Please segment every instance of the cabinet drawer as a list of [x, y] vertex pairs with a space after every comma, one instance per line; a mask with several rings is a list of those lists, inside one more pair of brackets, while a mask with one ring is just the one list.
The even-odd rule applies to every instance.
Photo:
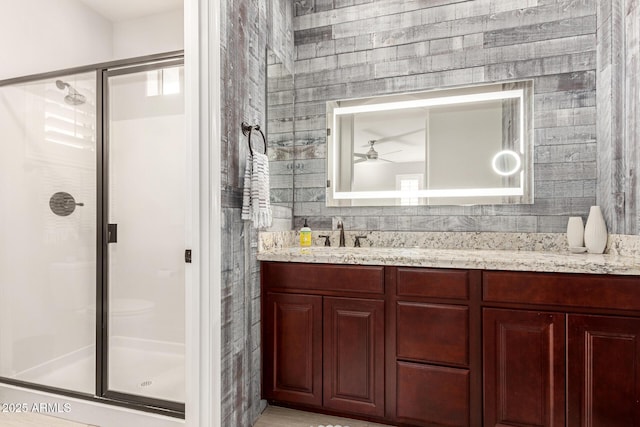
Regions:
[[469, 277], [469, 272], [465, 270], [432, 269], [424, 268], [397, 268], [397, 292], [398, 296], [415, 297], [448, 298], [455, 299], [467, 300], [469, 293], [468, 287]]
[[428, 362], [447, 363], [467, 366], [469, 359], [468, 343], [469, 329], [469, 311], [467, 307], [461, 306], [404, 302], [397, 302], [397, 358]]
[[640, 310], [640, 278], [629, 276], [590, 275], [572, 274], [509, 272], [502, 272], [484, 271], [483, 276], [483, 297], [484, 301], [511, 303], [554, 305], [577, 307], [629, 310]]
[[335, 291], [361, 293], [371, 293], [384, 294], [384, 266], [363, 266], [295, 263], [264, 262], [261, 266], [263, 276], [270, 289], [284, 290], [289, 289], [296, 289], [308, 291]]
[[469, 425], [469, 371], [465, 369], [458, 369], [404, 362], [397, 362], [397, 391], [396, 416], [398, 420], [420, 426], [431, 426], [435, 425], [464, 427]]

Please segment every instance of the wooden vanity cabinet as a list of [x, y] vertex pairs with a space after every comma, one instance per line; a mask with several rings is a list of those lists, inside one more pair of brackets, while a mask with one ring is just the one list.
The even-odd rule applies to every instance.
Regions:
[[640, 425], [640, 279], [636, 277], [545, 273], [487, 272], [483, 272], [483, 327], [485, 427], [525, 426], [616, 427]]
[[389, 398], [394, 421], [413, 426], [480, 426], [480, 364], [478, 335], [480, 320], [477, 308], [479, 296], [479, 271], [418, 268], [390, 267], [387, 275], [391, 302], [395, 307], [389, 319], [393, 329], [389, 347], [388, 377], [390, 385], [395, 385]]
[[480, 271], [265, 262], [261, 264], [263, 300], [263, 397], [276, 403], [365, 418], [406, 426], [441, 426], [464, 427], [481, 425], [480, 298]]
[[341, 266], [321, 264], [316, 265], [289, 263], [261, 263], [263, 301], [263, 398], [276, 402], [383, 419], [385, 415], [384, 396], [385, 324], [384, 267]]
[[261, 263], [262, 311], [263, 397], [272, 402], [305, 409], [405, 426], [513, 427], [617, 427], [640, 426], [640, 277], [624, 276], [519, 272], [265, 262]]

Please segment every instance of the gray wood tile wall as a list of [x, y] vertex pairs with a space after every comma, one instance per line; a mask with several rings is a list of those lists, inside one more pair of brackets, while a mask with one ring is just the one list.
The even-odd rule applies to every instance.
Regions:
[[628, 234], [640, 234], [640, 182], [638, 181], [636, 169], [640, 163], [640, 107], [639, 103], [640, 97], [640, 0], [625, 0], [624, 5], [625, 17], [624, 21], [625, 43], [624, 96], [625, 104], [625, 142], [627, 157], [627, 166], [626, 173], [629, 183], [628, 189], [629, 197], [626, 198], [625, 221], [624, 231]]
[[598, 109], [597, 131], [598, 147], [597, 153], [599, 177], [598, 186], [598, 203], [603, 207], [609, 230], [619, 233], [640, 234], [640, 212], [638, 200], [640, 196], [640, 183], [638, 182], [636, 169], [640, 161], [639, 137], [640, 133], [640, 113], [638, 109], [638, 100], [640, 96], [640, 0], [599, 0], [598, 7], [597, 103]]
[[259, 265], [256, 259], [257, 231], [246, 222], [241, 220], [242, 190], [245, 163], [248, 150], [246, 137], [241, 133], [241, 121], [264, 125], [266, 105], [265, 83], [267, 43], [282, 58], [289, 68], [293, 69], [293, 7], [290, 0], [222, 0], [221, 5], [221, 84], [222, 168], [220, 172], [222, 179], [222, 276], [221, 280], [222, 306], [222, 411], [220, 425], [232, 427], [251, 426], [266, 405], [260, 398], [260, 298]]
[[[296, 150], [294, 209], [295, 226], [299, 227], [303, 218], [308, 217], [313, 228], [330, 228], [340, 216], [348, 229], [444, 231], [565, 232], [567, 216], [587, 216], [590, 206], [595, 204], [598, 184], [597, 158], [600, 154], [596, 139], [596, 84], [597, 50], [596, 27], [598, 4], [597, 0], [448, 0], [426, 1], [386, 0], [296, 0], [294, 21], [296, 108]], [[533, 78], [535, 87], [535, 204], [509, 206], [329, 208], [325, 206], [326, 143], [325, 138], [325, 103], [330, 100], [362, 97], [459, 85], [525, 78]]]

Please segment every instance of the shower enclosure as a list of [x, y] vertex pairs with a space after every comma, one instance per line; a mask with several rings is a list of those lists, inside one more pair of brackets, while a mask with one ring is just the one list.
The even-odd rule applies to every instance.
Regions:
[[0, 382], [180, 416], [184, 413], [184, 323], [186, 158], [182, 60], [179, 55], [103, 65], [68, 74], [53, 74], [0, 83], [0, 347]]

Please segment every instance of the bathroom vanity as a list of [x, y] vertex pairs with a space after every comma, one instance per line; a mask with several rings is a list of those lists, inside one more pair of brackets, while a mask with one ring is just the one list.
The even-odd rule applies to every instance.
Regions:
[[[311, 252], [295, 248], [261, 253], [263, 353], [263, 398], [277, 404], [407, 426], [630, 426], [640, 424], [640, 271], [634, 258], [498, 251], [394, 249], [330, 249], [312, 248]], [[530, 257], [530, 263], [519, 262], [520, 257]]]

